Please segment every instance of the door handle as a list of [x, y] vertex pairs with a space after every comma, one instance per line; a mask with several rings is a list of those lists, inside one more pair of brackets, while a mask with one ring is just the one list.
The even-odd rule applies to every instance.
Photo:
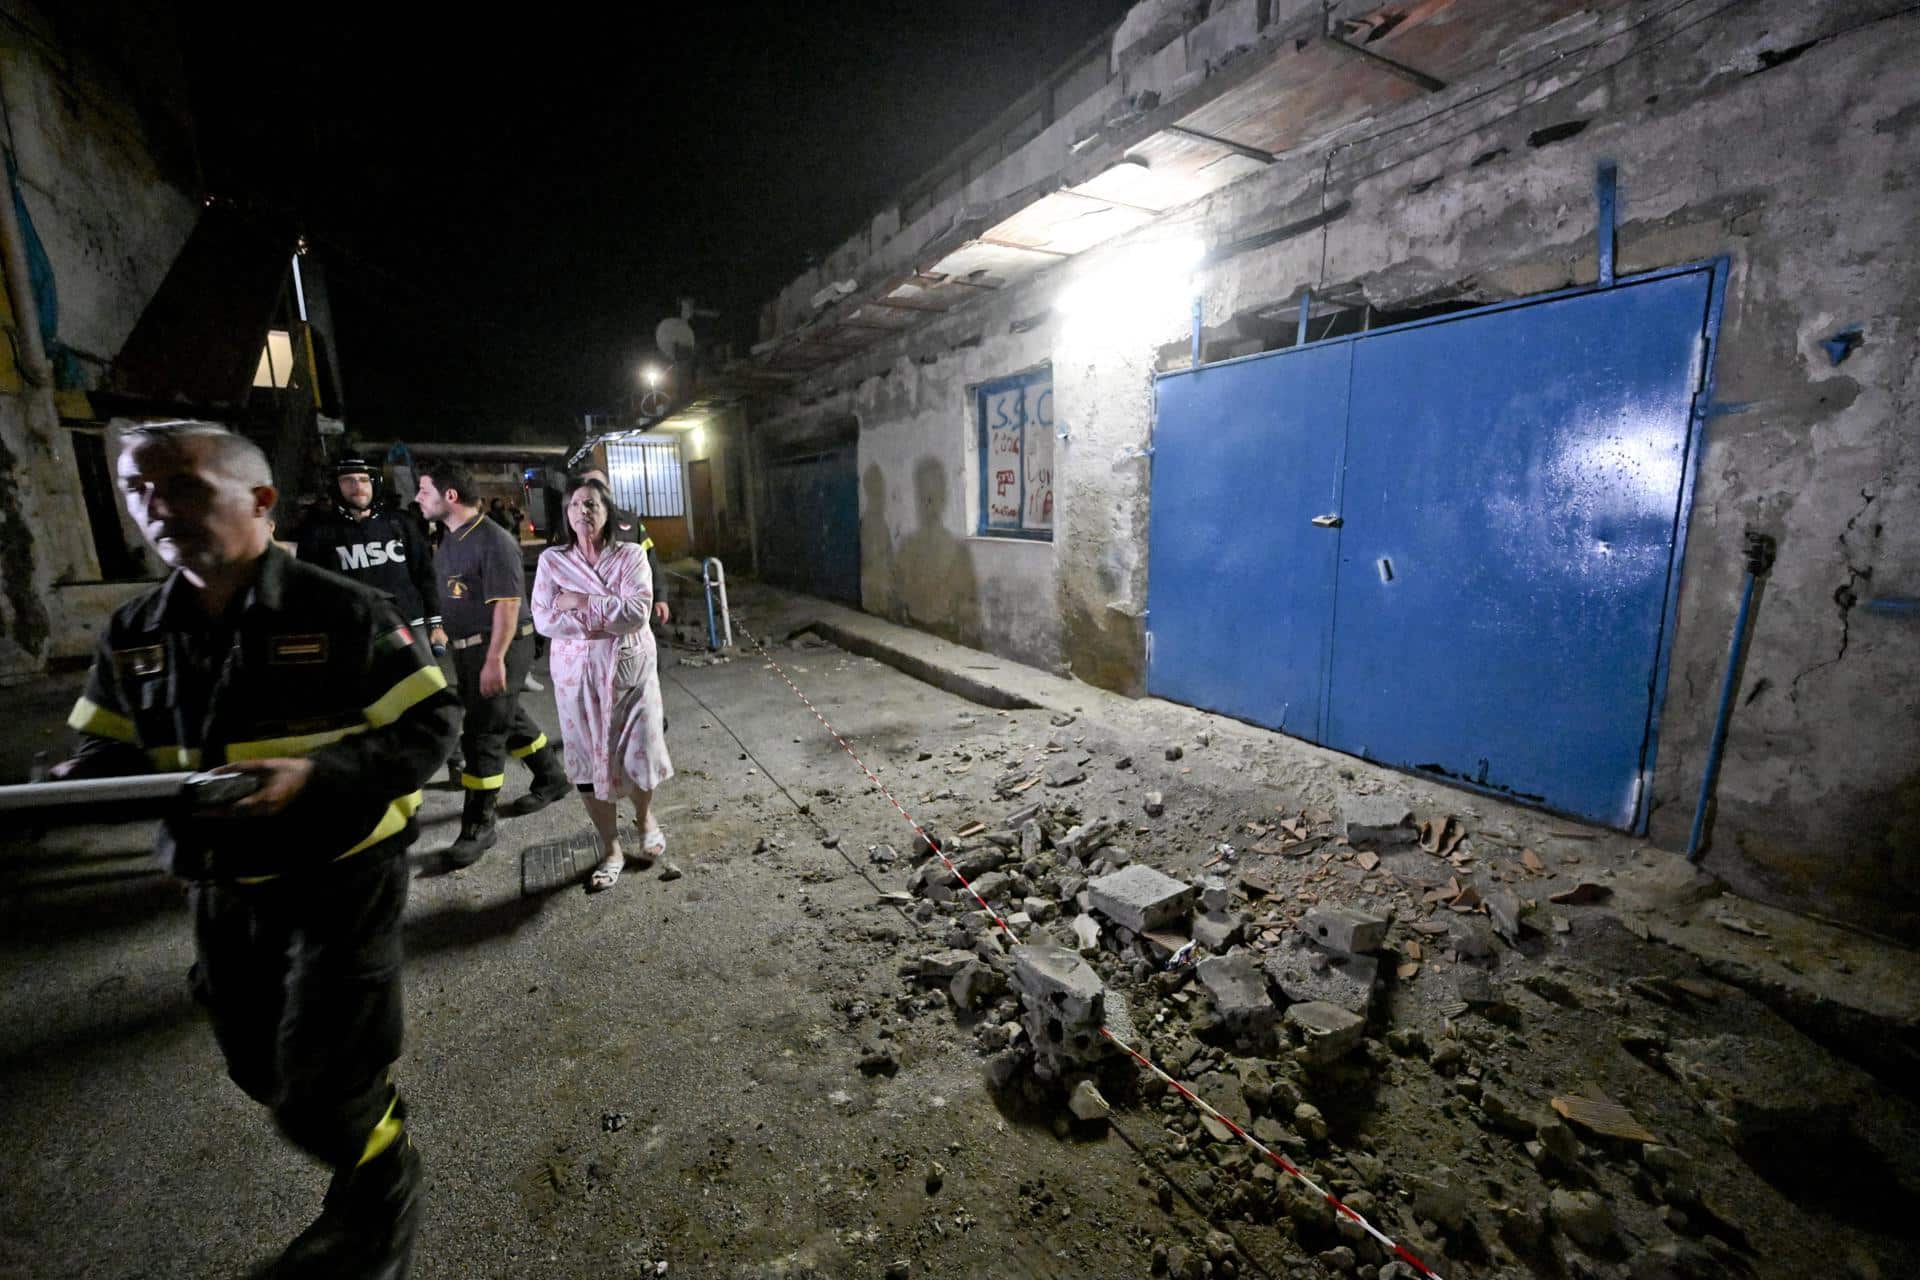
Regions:
[[1312, 518], [1311, 522], [1314, 526], [1322, 528], [1338, 528], [1343, 524], [1342, 517], [1337, 514], [1324, 514]]

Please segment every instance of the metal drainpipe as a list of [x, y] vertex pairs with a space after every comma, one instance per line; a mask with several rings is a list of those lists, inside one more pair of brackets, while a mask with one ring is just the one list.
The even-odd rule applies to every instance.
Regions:
[[1749, 618], [1758, 580], [1768, 572], [1774, 562], [1775, 544], [1771, 537], [1748, 530], [1746, 536], [1747, 574], [1730, 644], [1729, 656], [1720, 696], [1715, 726], [1686, 853], [1689, 861], [1697, 861], [1701, 853], [1707, 814], [1722, 758], [1743, 654], [1747, 639]]
[[53, 371], [40, 333], [37, 300], [32, 286], [23, 233], [15, 203], [15, 187], [11, 173], [11, 152], [6, 157], [9, 176], [5, 191], [0, 193], [0, 252], [4, 257], [5, 280], [14, 318], [22, 373], [29, 385], [36, 387], [52, 387]]

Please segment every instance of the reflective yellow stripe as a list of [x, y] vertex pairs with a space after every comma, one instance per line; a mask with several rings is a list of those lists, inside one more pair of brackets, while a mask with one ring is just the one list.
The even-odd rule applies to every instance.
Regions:
[[353, 725], [344, 728], [311, 734], [231, 743], [226, 748], [227, 761], [255, 760], [278, 757], [294, 757], [303, 756], [316, 749], [366, 731], [366, 725]]
[[417, 669], [397, 683], [375, 702], [363, 710], [363, 714], [369, 725], [375, 728], [382, 728], [397, 721], [405, 712], [434, 693], [446, 687], [445, 677], [436, 665]]
[[[416, 791], [391, 802], [380, 821], [368, 836], [334, 860], [344, 859], [398, 833], [423, 803], [423, 792]], [[234, 883], [251, 885], [265, 883], [281, 878], [276, 874], [235, 878]]]
[[461, 777], [461, 785], [468, 790], [497, 790], [503, 788], [505, 777], [504, 773], [482, 777], [462, 772]]
[[201, 751], [196, 748], [185, 748], [175, 745], [147, 748], [147, 755], [157, 770], [164, 771], [197, 770], [201, 763]]
[[394, 1114], [398, 1100], [397, 1091], [382, 1118], [371, 1131], [356, 1167], [364, 1165], [387, 1149], [401, 1136], [403, 1124]]
[[650, 536], [645, 538], [637, 544], [638, 548], [643, 552], [652, 549], [655, 545]]
[[103, 707], [83, 695], [76, 703], [67, 720], [68, 725], [77, 731], [125, 743], [135, 743], [138, 738], [132, 720], [126, 716]]
[[398, 834], [421, 805], [423, 797], [421, 792], [416, 791], [392, 801], [379, 822], [369, 835], [340, 856], [349, 856]]
[[543, 733], [524, 746], [510, 749], [510, 754], [518, 758], [525, 758], [534, 754], [548, 746], [547, 736]]

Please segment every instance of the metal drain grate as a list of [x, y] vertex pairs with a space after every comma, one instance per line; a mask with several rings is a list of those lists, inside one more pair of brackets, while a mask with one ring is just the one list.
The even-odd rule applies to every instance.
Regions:
[[[570, 885], [582, 885], [603, 856], [595, 833], [590, 828], [572, 834], [561, 840], [527, 846], [521, 853], [522, 896], [530, 897], [552, 892]], [[623, 824], [616, 830], [623, 849], [639, 850], [640, 836], [634, 827]]]

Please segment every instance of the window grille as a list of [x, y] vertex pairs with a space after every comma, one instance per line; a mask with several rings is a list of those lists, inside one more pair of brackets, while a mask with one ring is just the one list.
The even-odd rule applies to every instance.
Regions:
[[647, 518], [684, 516], [685, 512], [678, 438], [666, 435], [652, 435], [607, 443], [608, 472], [614, 501], [623, 511]]

